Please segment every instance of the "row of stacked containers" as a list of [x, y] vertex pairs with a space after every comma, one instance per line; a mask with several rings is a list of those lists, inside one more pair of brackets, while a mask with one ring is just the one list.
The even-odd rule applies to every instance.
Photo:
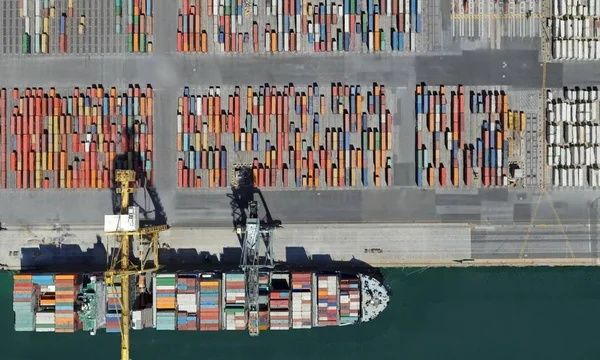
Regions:
[[[67, 27], [78, 26], [78, 35], [85, 35], [86, 15], [82, 13], [80, 17], [75, 17], [74, 4], [75, 0], [69, 0], [65, 9], [63, 1], [51, 0], [18, 0], [19, 18], [23, 19], [22, 54], [52, 54], [52, 42], [57, 41], [50, 36], [57, 33], [50, 26], [58, 20], [59, 29], [58, 34], [58, 50], [61, 54], [70, 52]], [[127, 34], [128, 52], [137, 53], [152, 52], [152, 38], [154, 22], [152, 0], [126, 0], [126, 14], [123, 14], [123, 0], [115, 0], [114, 4], [115, 18], [115, 34], [122, 35], [122, 17], [127, 15]]]
[[197, 320], [198, 309], [197, 298], [198, 291], [197, 287], [198, 283], [197, 279], [197, 275], [193, 274], [188, 275], [182, 274], [177, 275], [177, 330], [197, 330], [198, 318]]
[[340, 3], [322, 3], [304, 0], [266, 0], [264, 12], [263, 5], [256, 0], [250, 5], [241, 0], [207, 0], [207, 9], [203, 8], [200, 0], [180, 0], [177, 36], [177, 48], [179, 52], [224, 53], [335, 52], [381, 52], [416, 51], [422, 27], [422, 0], [344, 0]]
[[271, 273], [271, 287], [269, 307], [270, 307], [269, 317], [270, 321], [270, 330], [288, 330], [290, 327], [290, 284], [289, 273]]
[[339, 289], [340, 293], [340, 322], [345, 323], [351, 323], [359, 321], [360, 307], [360, 280], [356, 278], [346, 279], [341, 278], [340, 281], [340, 285]]
[[244, 330], [246, 327], [246, 301], [245, 278], [244, 273], [226, 273], [224, 281], [225, 281], [225, 306], [224, 311], [225, 315], [224, 322], [224, 330]]
[[82, 328], [75, 310], [75, 304], [79, 283], [79, 277], [73, 274], [53, 275], [33, 275], [21, 274], [12, 276], [14, 280], [13, 297], [13, 309], [15, 313], [15, 331], [57, 332], [64, 333], [71, 333]]
[[317, 316], [317, 325], [324, 326], [337, 325], [338, 321], [338, 277], [334, 275], [319, 275], [317, 278], [317, 305], [318, 309]]
[[107, 296], [106, 319], [106, 332], [111, 333], [120, 333], [120, 326], [122, 319], [122, 299], [122, 290], [120, 281], [116, 281], [113, 283], [107, 285], [106, 298]]
[[156, 318], [155, 318], [157, 330], [176, 330], [177, 298], [176, 299], [177, 283], [177, 274], [158, 274], [155, 278], [155, 285], [154, 289], [156, 296]]
[[7, 108], [7, 92], [5, 88], [1, 88], [0, 91], [0, 189], [7, 189], [7, 157], [6, 129], [7, 120], [6, 122]]
[[259, 330], [267, 330], [269, 327], [269, 305], [271, 288], [270, 283], [270, 277], [269, 273], [264, 273], [259, 273]]
[[[424, 186], [424, 172], [429, 186], [447, 186], [447, 169], [451, 170], [451, 184], [459, 187], [461, 178], [465, 186], [472, 186], [474, 169], [480, 169], [480, 182], [482, 186], [508, 186], [509, 154], [516, 152], [508, 147], [511, 143], [518, 147], [525, 125], [526, 114], [522, 111], [509, 110], [509, 96], [504, 90], [494, 90], [470, 91], [468, 98], [470, 106], [465, 109], [466, 100], [465, 88], [461, 85], [450, 91], [451, 104], [447, 103], [446, 86], [428, 86], [420, 83], [416, 90], [416, 182], [419, 187]], [[449, 164], [443, 161], [444, 152], [443, 145], [450, 154]], [[470, 129], [473, 123], [480, 128], [474, 134]], [[434, 180], [438, 172], [438, 183]], [[431, 135], [427, 139], [424, 134]]]
[[149, 85], [143, 94], [138, 85], [130, 85], [127, 92], [119, 95], [115, 87], [105, 92], [101, 86], [88, 87], [83, 91], [76, 87], [69, 95], [62, 95], [52, 87], [47, 91], [42, 88], [28, 88], [21, 92], [17, 89], [13, 89], [13, 98], [4, 107], [13, 107], [10, 119], [10, 170], [7, 181], [18, 188], [114, 188], [114, 169], [129, 169], [136, 170], [138, 185], [152, 184], [153, 170], [152, 162], [153, 138], [153, 91]]
[[200, 278], [200, 287], [199, 298], [200, 312], [199, 316], [200, 322], [200, 331], [216, 331], [220, 330], [221, 296], [221, 279], [215, 274], [202, 274]]
[[295, 329], [308, 329], [312, 327], [312, 273], [292, 273], [292, 327]]
[[241, 97], [241, 88], [236, 86], [230, 94], [222, 93], [221, 87], [210, 87], [194, 95], [186, 86], [178, 103], [177, 139], [178, 161], [178, 188], [223, 187], [228, 185], [227, 170], [235, 161], [252, 165], [255, 187], [288, 187], [290, 181], [297, 187], [343, 187], [392, 185], [392, 112], [387, 106], [385, 86], [376, 84], [364, 91], [361, 86], [334, 84], [322, 94], [317, 83], [297, 90], [292, 84], [281, 87], [271, 86], [247, 87], [246, 97]]
[[32, 279], [32, 275], [14, 275], [13, 296], [13, 310], [15, 314], [15, 323], [14, 325], [15, 331], [35, 331], [35, 315], [38, 308], [41, 288], [39, 284], [35, 284]]
[[[153, 52], [153, 45], [151, 39], [153, 32], [154, 23], [153, 16], [153, 0], [125, 0], [127, 3], [127, 40], [129, 53], [149, 53]], [[123, 0], [115, 0], [116, 24], [116, 33], [121, 34], [122, 32]]]

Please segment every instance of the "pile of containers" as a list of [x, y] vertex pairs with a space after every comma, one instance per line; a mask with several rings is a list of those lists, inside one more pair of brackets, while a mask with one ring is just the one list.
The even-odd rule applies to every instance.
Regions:
[[266, 273], [259, 273], [259, 331], [266, 330], [269, 328], [269, 312], [270, 286], [270, 274], [265, 272]]
[[600, 19], [600, 2], [593, 0], [552, 0], [552, 18], [550, 19], [552, 30], [552, 57], [556, 60], [596, 60], [600, 59], [600, 47], [598, 43], [598, 38], [600, 35], [600, 29], [597, 24]]
[[221, 281], [218, 274], [211, 273], [201, 274], [199, 291], [200, 317], [200, 331], [217, 331], [220, 329], [221, 299], [220, 293]]
[[223, 146], [221, 134], [224, 132], [233, 133], [233, 99], [230, 95], [230, 103], [229, 116], [221, 106], [221, 92], [219, 87], [210, 87], [206, 95], [200, 96], [190, 96], [189, 90], [186, 86], [183, 95], [179, 100], [177, 129], [178, 127], [177, 144], [177, 149], [180, 153], [178, 164], [178, 187], [194, 187], [201, 188], [203, 184], [202, 179], [208, 178], [208, 187], [227, 187], [227, 152]]
[[54, 332], [56, 328], [55, 313], [57, 306], [56, 292], [57, 288], [54, 277], [53, 275], [32, 275], [32, 282], [40, 286], [40, 290], [41, 296], [39, 304], [39, 309], [36, 313], [35, 318], [35, 328], [36, 332]]
[[[477, 178], [482, 186], [508, 186], [509, 141], [513, 140], [520, 141], [525, 127], [525, 112], [509, 110], [509, 98], [504, 90], [474, 90], [469, 93], [469, 107], [465, 109], [465, 88], [461, 85], [450, 89], [450, 102], [448, 105], [446, 86], [432, 87], [422, 84], [416, 88], [416, 112], [417, 116], [416, 135], [416, 181], [418, 186], [424, 186], [423, 177], [426, 173], [428, 186], [433, 187], [437, 185], [446, 186], [447, 168], [451, 169], [451, 182], [453, 186], [459, 186], [461, 181], [466, 186], [474, 186], [472, 178]], [[464, 131], [473, 128], [473, 124], [479, 128], [480, 132]], [[434, 181], [436, 172], [438, 173], [438, 182]]]
[[294, 272], [292, 275], [292, 325], [293, 329], [310, 329], [312, 326], [312, 273], [298, 273]]
[[[207, 32], [202, 29], [202, 15], [201, 0], [183, 0], [183, 8], [179, 9], [177, 36], [177, 52], [199, 52], [206, 53], [208, 50]], [[223, 13], [222, 19], [229, 21], [229, 14]], [[230, 13], [231, 9], [228, 3], [224, 10]], [[231, 41], [231, 37], [227, 36], [227, 42]], [[208, 0], [208, 3], [212, 4], [212, 0]]]
[[[35, 53], [36, 54], [46, 54], [50, 53], [50, 21], [56, 19], [56, 13], [55, 0], [19, 0], [19, 14], [20, 18], [24, 19], [24, 31], [22, 37], [22, 53], [27, 54]], [[66, 52], [65, 16], [60, 16], [59, 40], [61, 52]], [[70, 8], [69, 14], [72, 14], [72, 1], [69, 1]]]
[[130, 85], [126, 94], [118, 95], [115, 87], [106, 92], [100, 87], [88, 87], [83, 93], [76, 87], [70, 96], [60, 96], [53, 87], [47, 93], [41, 88], [27, 88], [23, 93], [14, 88], [12, 101], [7, 106], [14, 106], [11, 118], [10, 130], [12, 143], [10, 160], [11, 178], [18, 188], [114, 188], [114, 169], [132, 169], [136, 171], [138, 185], [152, 184], [153, 170], [152, 161], [153, 139], [153, 103], [152, 88], [148, 87], [143, 95], [138, 85]]
[[598, 89], [594, 87], [582, 88], [564, 89], [561, 97], [557, 91], [548, 90], [546, 98], [546, 115], [547, 165], [551, 166], [552, 176], [552, 185], [556, 187], [582, 187], [587, 185], [594, 186], [600, 186], [600, 135], [598, 97]]
[[290, 273], [273, 273], [271, 276], [271, 287], [269, 307], [270, 329], [273, 330], [289, 330], [290, 326]]
[[340, 279], [340, 323], [354, 323], [359, 320], [360, 306], [360, 280], [356, 277], [351, 279]]
[[338, 277], [335, 275], [317, 275], [317, 303], [318, 309], [317, 326], [331, 326], [338, 325]]
[[6, 144], [7, 135], [6, 119], [7, 113], [7, 95], [6, 88], [1, 88], [0, 91], [0, 189], [7, 189], [7, 142]]
[[120, 332], [120, 325], [122, 317], [121, 311], [122, 309], [122, 292], [120, 280], [112, 284], [107, 284], [107, 291], [106, 326], [106, 333], [116, 333]]
[[176, 292], [177, 280], [175, 274], [157, 274], [155, 277], [155, 285], [154, 287], [156, 295], [156, 301], [154, 305], [156, 306], [156, 330], [176, 330], [176, 319], [177, 315], [176, 308]]
[[[219, 87], [211, 87], [202, 95], [192, 95], [186, 86], [179, 100], [177, 146], [179, 152], [178, 167], [178, 187], [207, 187], [207, 181], [202, 181], [208, 174], [208, 188], [227, 186], [227, 167], [233, 162], [251, 163], [253, 168], [254, 185], [260, 187], [287, 187], [290, 181], [298, 187], [327, 187], [382, 186], [381, 178], [385, 178], [385, 185], [393, 185], [391, 157], [387, 153], [392, 150], [392, 115], [387, 106], [385, 86], [375, 84], [363, 93], [361, 87], [338, 83], [321, 93], [318, 84], [309, 85], [306, 89], [296, 89], [293, 85], [278, 87], [266, 85], [257, 88], [247, 87], [246, 98], [240, 96], [240, 87], [236, 86], [229, 95], [223, 93]], [[231, 160], [225, 144], [230, 144], [232, 139], [235, 156]], [[223, 97], [228, 98], [225, 109]], [[241, 114], [246, 118], [241, 122]]]
[[[153, 0], [127, 0], [127, 25], [128, 51], [131, 53], [139, 53], [152, 52], [152, 45], [151, 36], [153, 32]], [[116, 8], [116, 33], [121, 35], [122, 31], [121, 19], [122, 9], [122, 0], [115, 0]]]
[[198, 291], [197, 286], [198, 282], [196, 274], [178, 274], [177, 279], [177, 309], [178, 313], [177, 328], [179, 330], [197, 330], [197, 322], [198, 306], [197, 302], [198, 298]]
[[13, 309], [15, 316], [14, 327], [15, 331], [35, 331], [35, 316], [40, 295], [40, 286], [33, 283], [31, 275], [21, 274], [23, 275], [13, 275], [13, 279], [14, 283], [13, 288]]
[[[420, 36], [422, 24], [422, 0], [345, 0], [338, 4], [301, 0], [266, 0], [266, 13], [262, 12], [263, 4], [257, 1], [231, 0], [207, 0], [208, 9], [206, 18], [199, 0], [183, 0], [179, 12], [179, 19], [177, 36], [179, 52], [193, 52], [242, 53], [251, 51], [255, 53], [308, 52], [368, 52], [417, 51], [417, 41]], [[207, 40], [209, 36], [203, 26], [207, 21], [212, 37], [212, 43], [208, 45]]]
[[225, 307], [224, 312], [225, 320], [224, 322], [225, 330], [246, 330], [246, 306], [245, 283], [245, 275], [242, 273], [225, 273]]
[[55, 316], [56, 332], [63, 332], [67, 333], [74, 332], [78, 323], [74, 307], [78, 289], [76, 288], [77, 276], [72, 274], [64, 274], [60, 275], [55, 275], [55, 299], [56, 303], [55, 310]]

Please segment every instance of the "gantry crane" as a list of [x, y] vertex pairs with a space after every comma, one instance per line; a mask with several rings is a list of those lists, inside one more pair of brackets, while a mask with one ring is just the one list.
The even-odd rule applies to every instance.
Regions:
[[[256, 201], [250, 201], [248, 206], [249, 212], [245, 226], [237, 228], [238, 234], [242, 235], [243, 239], [241, 264], [240, 265], [245, 274], [246, 292], [246, 303], [248, 314], [248, 329], [251, 336], [259, 336], [259, 271], [267, 269], [272, 269], [274, 265], [272, 254], [273, 231], [275, 227], [274, 225], [261, 222], [258, 216], [258, 205]], [[263, 258], [261, 260], [261, 243], [264, 242], [265, 249]]]
[[[135, 170], [116, 170], [115, 180], [118, 185], [116, 192], [121, 195], [120, 216], [116, 215], [118, 219], [115, 226], [108, 226], [112, 231], [107, 231], [107, 222], [114, 221], [115, 215], [109, 215], [105, 217], [105, 234], [107, 238], [115, 237], [118, 242], [117, 250], [112, 255], [108, 269], [105, 273], [106, 282], [109, 289], [118, 281], [121, 285], [121, 318], [120, 322], [121, 338], [121, 360], [130, 360], [129, 349], [130, 312], [133, 300], [130, 295], [131, 286], [130, 281], [130, 276], [153, 272], [159, 269], [158, 250], [158, 242], [159, 232], [168, 229], [166, 225], [140, 227], [137, 207], [129, 207], [129, 196], [138, 190], [134, 187], [135, 177]], [[134, 264], [130, 259], [131, 245], [130, 240], [139, 238], [139, 264]], [[148, 259], [152, 254], [152, 260]], [[146, 266], [151, 262], [151, 266]]]

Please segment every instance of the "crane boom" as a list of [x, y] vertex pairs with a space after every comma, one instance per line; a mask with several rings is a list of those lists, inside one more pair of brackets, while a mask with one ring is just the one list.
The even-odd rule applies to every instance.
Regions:
[[[248, 329], [251, 336], [259, 336], [259, 271], [262, 269], [274, 268], [272, 253], [272, 242], [273, 226], [262, 224], [258, 217], [258, 204], [254, 201], [249, 202], [249, 213], [243, 233], [242, 257], [240, 266], [245, 273], [246, 293], [246, 303], [248, 314]], [[264, 242], [265, 248], [264, 258], [261, 260], [261, 243]]]
[[[116, 170], [115, 180], [119, 185], [115, 190], [121, 197], [120, 216], [114, 231], [106, 231], [105, 236], [115, 236], [119, 242], [118, 250], [114, 255], [108, 270], [104, 273], [108, 285], [113, 287], [118, 278], [121, 288], [121, 318], [120, 322], [121, 338], [121, 360], [130, 360], [129, 336], [130, 326], [130, 316], [132, 300], [131, 287], [131, 277], [148, 272], [153, 272], [159, 269], [158, 254], [158, 236], [159, 232], [167, 229], [167, 225], [152, 226], [139, 228], [139, 223], [132, 221], [128, 228], [119, 223], [124, 216], [130, 218], [137, 215], [131, 215], [129, 204], [129, 196], [138, 190], [131, 185], [135, 182], [135, 172], [131, 170]], [[145, 256], [140, 253], [140, 266], [133, 265], [130, 258], [131, 248], [130, 239], [137, 236], [140, 240], [140, 248], [148, 245], [148, 251]], [[152, 266], [147, 268], [146, 264], [150, 253], [152, 253]]]

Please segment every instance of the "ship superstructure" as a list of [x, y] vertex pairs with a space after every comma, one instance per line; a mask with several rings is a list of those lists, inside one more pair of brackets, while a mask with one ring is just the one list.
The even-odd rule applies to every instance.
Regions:
[[[198, 331], [247, 330], [256, 323], [260, 330], [275, 330], [308, 329], [315, 327], [349, 325], [372, 320], [385, 309], [389, 301], [388, 292], [379, 281], [367, 275], [336, 272], [281, 271], [272, 270], [258, 272], [257, 312], [250, 308], [246, 292], [247, 286], [243, 271], [214, 272], [156, 273], [151, 277], [137, 276], [131, 287], [131, 328], [135, 330], [150, 328], [161, 330]], [[34, 275], [20, 274], [15, 276], [14, 301], [16, 331], [72, 332], [80, 330], [94, 334], [100, 329], [110, 332], [118, 332], [122, 314], [119, 293], [119, 283], [107, 284], [101, 275], [79, 274], [50, 274]], [[250, 318], [257, 315], [257, 322]]]

